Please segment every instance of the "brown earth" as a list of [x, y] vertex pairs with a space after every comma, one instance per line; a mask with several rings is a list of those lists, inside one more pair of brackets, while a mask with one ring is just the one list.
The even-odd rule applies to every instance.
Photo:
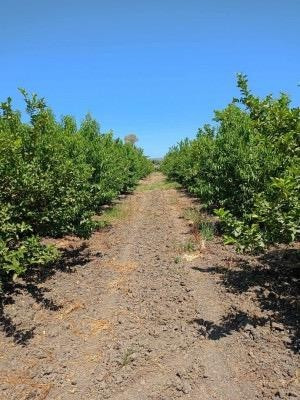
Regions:
[[0, 341], [1, 345], [0, 362], [0, 399], [36, 399], [67, 400], [71, 399], [158, 400], [189, 399], [200, 400], [300, 399], [300, 376], [298, 351], [299, 345], [299, 300], [295, 289], [299, 281], [293, 272], [300, 254], [294, 249], [275, 249], [262, 257], [247, 257], [236, 254], [232, 248], [224, 247], [219, 237], [205, 242], [188, 221], [182, 217], [185, 209], [196, 206], [194, 200], [165, 183], [162, 174], [155, 173], [143, 181], [135, 193], [121, 200], [121, 212], [110, 228], [95, 233], [88, 242], [69, 237], [55, 243], [65, 251], [61, 264], [19, 280], [3, 294]]

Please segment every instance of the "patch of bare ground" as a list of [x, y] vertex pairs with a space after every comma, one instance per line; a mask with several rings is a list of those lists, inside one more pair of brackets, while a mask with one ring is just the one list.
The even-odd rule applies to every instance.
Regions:
[[67, 400], [71, 399], [158, 400], [185, 399], [204, 400], [285, 399], [300, 398], [297, 348], [299, 344], [299, 301], [297, 289], [298, 282], [296, 265], [299, 256], [298, 249], [276, 249], [261, 257], [245, 257], [222, 245], [220, 237], [205, 241], [182, 216], [185, 210], [193, 205], [193, 200], [171, 185], [165, 183], [162, 174], [154, 173], [142, 182], [136, 193], [122, 200], [120, 207], [125, 206], [126, 213], [116, 214], [111, 227], [95, 233], [90, 240], [84, 242], [74, 238], [65, 238], [56, 244], [65, 250], [60, 264], [44, 271], [38, 271], [6, 288], [2, 298], [0, 370], [1, 399], [36, 399]]

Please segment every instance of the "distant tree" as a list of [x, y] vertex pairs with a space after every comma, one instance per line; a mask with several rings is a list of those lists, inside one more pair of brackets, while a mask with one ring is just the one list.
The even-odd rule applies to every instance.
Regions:
[[130, 134], [126, 135], [124, 139], [125, 141], [125, 143], [131, 143], [133, 145], [138, 141], [138, 137], [134, 134]]

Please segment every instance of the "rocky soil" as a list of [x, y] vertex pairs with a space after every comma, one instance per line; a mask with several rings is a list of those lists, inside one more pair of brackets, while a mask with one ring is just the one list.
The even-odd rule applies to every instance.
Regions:
[[162, 174], [155, 173], [143, 181], [135, 193], [121, 200], [122, 211], [111, 227], [95, 233], [89, 241], [67, 238], [56, 241], [56, 245], [63, 249], [64, 255], [60, 264], [46, 271], [38, 271], [6, 288], [2, 300], [0, 342], [0, 400], [22, 399], [51, 400], [111, 399], [116, 400], [172, 400], [178, 399], [209, 400], [300, 399], [299, 338], [299, 301], [297, 289], [300, 280], [295, 274], [295, 268], [300, 259], [298, 249], [274, 249], [266, 255], [258, 257], [236, 255], [234, 249], [223, 246], [220, 236], [208, 242], [194, 229], [193, 223], [182, 217], [186, 208], [195, 207], [195, 201], [184, 193], [165, 183]]

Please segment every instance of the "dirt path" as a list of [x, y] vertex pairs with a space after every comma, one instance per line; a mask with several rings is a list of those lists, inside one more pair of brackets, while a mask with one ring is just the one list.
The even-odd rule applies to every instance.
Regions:
[[290, 337], [280, 323], [275, 330], [268, 325], [268, 313], [258, 306], [251, 291], [246, 294], [228, 292], [222, 282], [221, 264], [232, 265], [240, 258], [231, 250], [225, 249], [217, 238], [198, 251], [185, 253], [192, 238], [189, 224], [181, 217], [184, 209], [191, 206], [192, 200], [164, 183], [162, 174], [155, 173], [145, 180], [136, 193], [123, 200], [120, 219], [109, 229], [96, 233], [86, 244], [75, 239], [61, 240], [60, 245], [67, 248], [64, 262], [59, 270], [17, 282], [16, 288], [5, 295], [2, 319], [0, 369], [1, 399], [37, 399], [66, 400], [70, 399], [157, 400], [189, 399], [200, 400], [239, 400], [296, 398], [298, 394], [297, 356], [287, 343], [291, 343]]

